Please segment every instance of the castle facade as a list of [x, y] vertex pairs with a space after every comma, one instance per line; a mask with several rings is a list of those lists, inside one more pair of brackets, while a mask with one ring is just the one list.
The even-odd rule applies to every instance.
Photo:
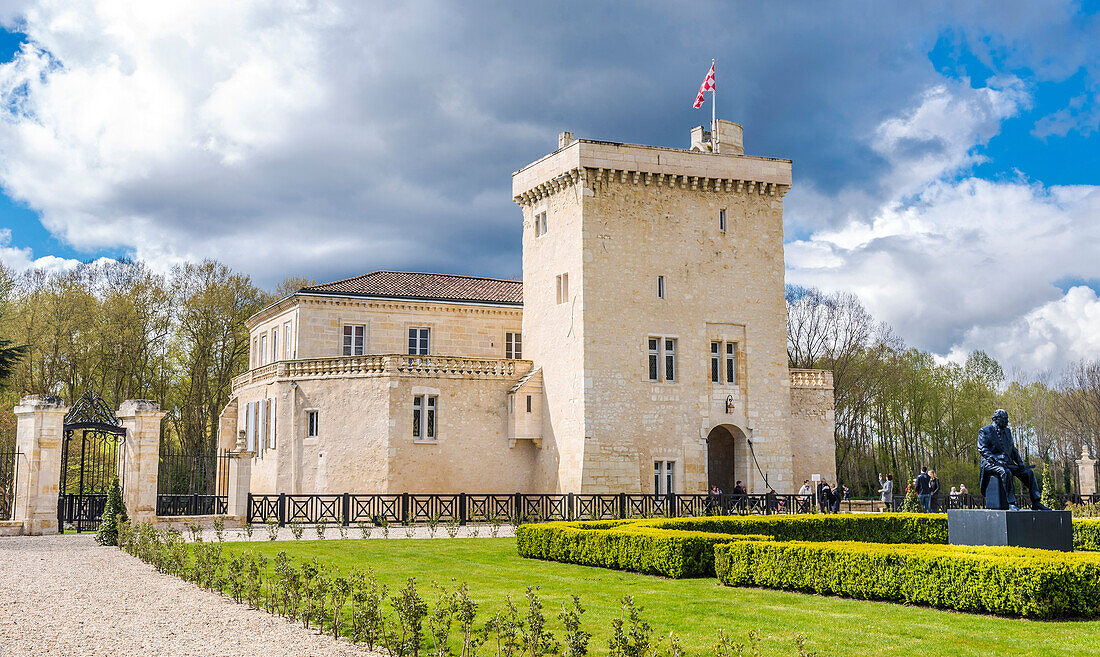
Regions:
[[560, 137], [557, 150], [513, 173], [513, 196], [523, 215], [523, 281], [384, 271], [305, 288], [252, 316], [250, 370], [233, 380], [232, 399], [220, 418], [220, 446], [233, 447], [241, 433], [253, 452], [253, 493], [569, 493], [704, 493], [715, 485], [729, 493], [738, 479], [752, 492], [792, 493], [815, 473], [831, 481], [836, 473], [831, 372], [787, 369], [782, 198], [791, 186], [791, 160], [744, 156], [741, 125], [718, 120], [719, 140], [700, 127], [691, 132], [691, 149], [674, 149]]

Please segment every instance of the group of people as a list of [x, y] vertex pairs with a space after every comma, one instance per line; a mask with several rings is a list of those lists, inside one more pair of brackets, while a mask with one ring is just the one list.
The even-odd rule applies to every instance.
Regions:
[[[821, 480], [816, 487], [816, 497], [819, 509], [823, 513], [839, 513], [842, 502], [850, 499], [848, 487], [838, 483], [831, 485], [825, 480]], [[814, 489], [811, 484], [810, 480], [804, 480], [802, 487], [798, 490], [798, 495], [807, 497], [814, 496]]]
[[[905, 493], [909, 492], [910, 488], [915, 489], [918, 499], [923, 509], [927, 512], [940, 510], [940, 501], [941, 485], [935, 470], [930, 469], [926, 466], [922, 466], [921, 470], [906, 489]], [[884, 475], [880, 473], [878, 477], [880, 488], [878, 492], [884, 505], [884, 511], [892, 511], [894, 504], [894, 483], [892, 475]], [[957, 487], [952, 487], [950, 491], [950, 501], [957, 502], [970, 493], [965, 485], [961, 484]]]

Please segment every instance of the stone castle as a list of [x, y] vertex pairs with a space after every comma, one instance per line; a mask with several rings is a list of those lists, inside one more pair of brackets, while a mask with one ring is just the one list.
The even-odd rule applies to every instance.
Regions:
[[242, 437], [254, 457], [251, 492], [320, 493], [705, 493], [714, 485], [729, 493], [740, 479], [751, 492], [792, 493], [815, 473], [831, 480], [835, 473], [831, 372], [787, 369], [784, 290], [783, 198], [792, 183], [791, 160], [744, 156], [741, 125], [718, 120], [719, 141], [703, 128], [692, 130], [690, 150], [577, 139], [563, 132], [555, 151], [513, 173], [513, 195], [523, 214], [523, 281], [384, 270], [299, 290], [251, 317], [251, 368], [233, 381], [232, 400], [220, 417], [220, 447], [230, 448]]

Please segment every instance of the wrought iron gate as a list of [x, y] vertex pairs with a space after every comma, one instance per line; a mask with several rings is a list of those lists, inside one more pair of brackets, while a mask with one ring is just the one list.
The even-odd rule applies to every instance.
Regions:
[[0, 520], [11, 520], [15, 510], [15, 495], [17, 482], [20, 453], [13, 451], [0, 451]]
[[78, 531], [97, 530], [106, 502], [107, 492], [115, 475], [124, 486], [124, 469], [121, 465], [121, 445], [127, 433], [113, 412], [96, 392], [87, 391], [65, 416], [58, 507], [58, 517], [60, 532], [70, 527]]

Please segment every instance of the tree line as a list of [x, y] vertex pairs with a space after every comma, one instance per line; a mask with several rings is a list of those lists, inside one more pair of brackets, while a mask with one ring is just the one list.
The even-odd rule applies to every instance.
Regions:
[[91, 262], [61, 273], [33, 269], [17, 274], [0, 265], [0, 450], [11, 448], [15, 440], [13, 407], [24, 394], [55, 394], [71, 404], [86, 390], [96, 390], [113, 409], [125, 399], [155, 399], [167, 413], [162, 426], [162, 439], [178, 452], [211, 454], [217, 445], [218, 416], [230, 399], [230, 379], [247, 369], [248, 335], [245, 320], [264, 306], [308, 281], [292, 278], [269, 292], [258, 287], [247, 276], [213, 260], [177, 265], [166, 276], [155, 272], [141, 262], [121, 260]]
[[826, 294], [817, 289], [789, 286], [787, 290], [789, 366], [796, 368], [831, 369], [834, 374], [836, 456], [839, 480], [863, 496], [878, 490], [878, 474], [893, 474], [902, 489], [924, 464], [938, 472], [944, 492], [964, 483], [973, 494], [978, 492], [977, 434], [998, 407], [1008, 410], [1018, 450], [1039, 471], [1049, 467], [1049, 483], [1057, 493], [1076, 490], [1076, 459], [1084, 446], [1095, 455], [1100, 436], [1100, 361], [1080, 361], [1058, 374], [1046, 372], [1013, 372], [1008, 377], [999, 362], [982, 351], [972, 351], [962, 363], [951, 362], [907, 345], [886, 324], [876, 321], [853, 294]]

